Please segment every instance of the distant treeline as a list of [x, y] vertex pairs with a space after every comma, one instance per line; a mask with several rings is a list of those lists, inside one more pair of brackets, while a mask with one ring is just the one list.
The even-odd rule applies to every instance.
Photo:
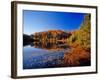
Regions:
[[39, 32], [29, 35], [24, 34], [23, 37], [23, 41], [26, 42], [36, 41], [39, 42], [47, 42], [45, 41], [50, 42], [52, 43], [53, 42], [59, 42], [57, 41], [62, 42], [66, 42], [67, 38], [68, 38], [72, 35], [70, 34], [72, 33], [60, 30], [48, 30], [50, 31]]
[[28, 35], [24, 34], [23, 35], [23, 45], [27, 45], [34, 41], [32, 37]]

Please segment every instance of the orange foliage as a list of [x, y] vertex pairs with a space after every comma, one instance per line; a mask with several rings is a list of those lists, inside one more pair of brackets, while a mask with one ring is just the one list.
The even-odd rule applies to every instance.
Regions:
[[85, 51], [84, 49], [79, 46], [78, 45], [75, 49], [75, 47], [70, 50], [72, 51], [65, 53], [64, 58], [64, 63], [68, 66], [73, 66], [86, 65], [90, 65], [90, 52]]

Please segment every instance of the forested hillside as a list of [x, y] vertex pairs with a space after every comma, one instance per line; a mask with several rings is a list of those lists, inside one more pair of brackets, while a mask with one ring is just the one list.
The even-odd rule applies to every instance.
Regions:
[[88, 14], [87, 13], [84, 17], [84, 19], [79, 30], [73, 31], [71, 36], [67, 39], [67, 42], [72, 48], [69, 53], [66, 53], [64, 57], [64, 58], [66, 65], [71, 65], [69, 66], [77, 65], [75, 66], [82, 65], [90, 65], [90, 57], [91, 53], [90, 55], [91, 43], [90, 39], [91, 37], [90, 38], [91, 32], [91, 28], [90, 19], [90, 15]]

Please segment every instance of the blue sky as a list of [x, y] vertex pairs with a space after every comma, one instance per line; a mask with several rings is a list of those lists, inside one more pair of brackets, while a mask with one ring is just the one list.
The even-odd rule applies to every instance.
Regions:
[[80, 26], [84, 18], [84, 15], [86, 14], [82, 13], [77, 13], [63, 12], [58, 12], [44, 11], [39, 11], [27, 10], [23, 10], [23, 24], [24, 34], [29, 34], [29, 35], [36, 32], [40, 32], [50, 30], [62, 30], [69, 31], [79, 29]]

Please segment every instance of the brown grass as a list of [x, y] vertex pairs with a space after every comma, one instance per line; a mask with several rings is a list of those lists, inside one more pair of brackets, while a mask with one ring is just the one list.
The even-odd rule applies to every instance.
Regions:
[[65, 65], [70, 66], [79, 66], [84, 65], [82, 66], [90, 65], [90, 51], [86, 51], [86, 50], [79, 46], [75, 46], [77, 45], [73, 46], [73, 49], [72, 47], [71, 51], [65, 53], [64, 57], [64, 61]]

